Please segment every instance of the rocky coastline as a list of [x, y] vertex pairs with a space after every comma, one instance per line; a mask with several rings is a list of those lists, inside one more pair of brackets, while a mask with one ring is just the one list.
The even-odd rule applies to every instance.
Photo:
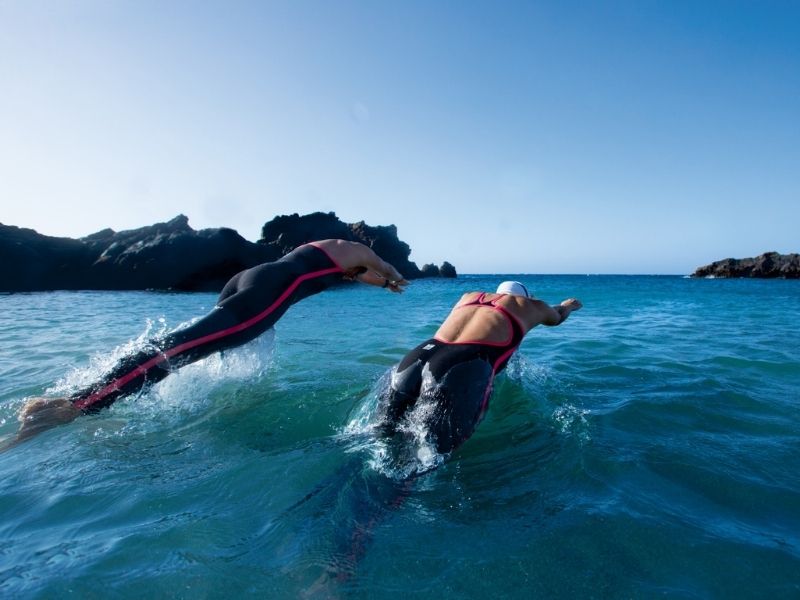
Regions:
[[768, 252], [756, 257], [739, 259], [728, 258], [697, 268], [691, 276], [697, 278], [771, 278], [794, 279], [800, 278], [800, 254], [795, 253], [789, 254], [780, 254], [776, 252]]
[[397, 268], [408, 279], [428, 277], [456, 277], [456, 269], [447, 261], [440, 266], [426, 264], [421, 269], [409, 259], [411, 248], [398, 238], [395, 225], [371, 226], [363, 222], [344, 223], [333, 213], [317, 212], [305, 215], [294, 214], [278, 216], [263, 225], [261, 238], [256, 242], [247, 241], [233, 229], [219, 228], [196, 230], [190, 227], [186, 216], [179, 215], [169, 221], [131, 230], [117, 232], [106, 229], [79, 239], [45, 236], [31, 229], [0, 224], [0, 292], [18, 292], [64, 290], [140, 290], [219, 291], [231, 276], [242, 270], [264, 262], [276, 260], [301, 244], [318, 239], [336, 238], [364, 243]]

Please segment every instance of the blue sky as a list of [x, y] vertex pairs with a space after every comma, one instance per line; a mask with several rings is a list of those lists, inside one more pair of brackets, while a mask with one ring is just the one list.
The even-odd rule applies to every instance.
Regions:
[[688, 273], [701, 264], [725, 257], [800, 250], [800, 2], [667, 2], [286, 2], [0, 1], [0, 222], [33, 228], [45, 234], [78, 237], [104, 228], [129, 229], [187, 214], [194, 228], [229, 226], [255, 241], [264, 222], [277, 214], [334, 210], [343, 220], [396, 225], [417, 263], [451, 261], [462, 272], [592, 273]]

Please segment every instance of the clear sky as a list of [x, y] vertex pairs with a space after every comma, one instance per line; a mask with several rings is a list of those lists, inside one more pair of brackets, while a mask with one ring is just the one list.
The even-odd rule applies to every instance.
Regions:
[[131, 229], [186, 214], [194, 228], [227, 226], [256, 241], [262, 224], [277, 214], [334, 211], [344, 220], [396, 225], [417, 263], [450, 261], [462, 272], [592, 273], [684, 273], [713, 260], [800, 249], [800, 2], [687, 0], [603, 2], [219, 1], [0, 1], [0, 222], [76, 238], [104, 228]]

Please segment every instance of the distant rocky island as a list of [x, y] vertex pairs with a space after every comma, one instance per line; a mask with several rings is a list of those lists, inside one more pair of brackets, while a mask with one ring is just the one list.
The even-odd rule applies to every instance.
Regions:
[[298, 246], [313, 240], [334, 238], [360, 242], [370, 247], [385, 260], [391, 263], [408, 279], [427, 277], [456, 277], [456, 269], [446, 261], [440, 266], [425, 264], [421, 269], [409, 259], [410, 247], [398, 238], [395, 225], [371, 226], [362, 222], [345, 224], [333, 212], [303, 215], [296, 214], [277, 216], [263, 226], [261, 239], [252, 243], [230, 228], [192, 230], [185, 215], [180, 215], [167, 222], [120, 232], [106, 229], [79, 239], [46, 236], [29, 229], [0, 224], [0, 292], [63, 290], [150, 290], [219, 291], [231, 276], [242, 270], [264, 262], [276, 260]]
[[776, 252], [768, 252], [754, 258], [745, 258], [741, 259], [727, 258], [696, 269], [691, 277], [706, 278], [773, 278], [796, 279], [800, 278], [800, 255], [795, 253], [789, 254], [780, 254]]

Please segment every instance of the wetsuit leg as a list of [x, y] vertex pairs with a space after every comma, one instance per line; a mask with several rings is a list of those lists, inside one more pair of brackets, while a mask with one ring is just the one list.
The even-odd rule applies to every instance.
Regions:
[[123, 358], [98, 382], [89, 389], [78, 393], [73, 398], [74, 404], [85, 412], [93, 412], [110, 405], [118, 398], [138, 391], [163, 379], [173, 370], [204, 358], [217, 351], [243, 344], [255, 338], [271, 326], [271, 322], [265, 322], [237, 331], [242, 322], [233, 311], [224, 307], [215, 307], [209, 314], [187, 327], [172, 332], [160, 339], [151, 340], [145, 349]]
[[420, 402], [431, 403], [437, 408], [426, 414], [427, 429], [434, 437], [438, 453], [449, 453], [465, 442], [473, 434], [485, 411], [485, 404], [492, 378], [492, 367], [487, 361], [477, 357], [450, 365], [449, 356], [435, 356], [426, 367], [420, 397]]
[[[176, 330], [159, 339], [151, 340], [146, 348], [122, 359], [98, 382], [74, 395], [71, 399], [76, 406], [85, 412], [94, 412], [110, 405], [119, 397], [133, 393], [164, 378], [173, 370], [201, 359], [217, 351], [241, 345], [254, 339], [272, 326], [286, 311], [291, 303], [287, 301], [275, 304], [286, 285], [280, 269], [270, 268], [275, 262], [239, 274], [226, 285], [215, 308], [205, 316], [190, 326]], [[274, 276], [270, 286], [263, 281], [271, 272]]]
[[214, 309], [207, 315], [192, 325], [172, 332], [160, 339], [152, 340], [147, 348], [121, 360], [101, 381], [70, 397], [76, 407], [86, 412], [91, 412], [111, 404], [118, 397], [137, 391], [145, 385], [161, 380], [173, 369], [198, 360], [214, 352], [246, 343], [271, 328], [293, 303], [325, 289], [341, 279], [342, 269], [323, 251], [311, 245], [305, 245], [296, 249], [276, 262], [259, 265], [236, 274], [225, 286]]
[[492, 365], [481, 355], [482, 349], [479, 345], [445, 344], [436, 340], [428, 340], [407, 354], [395, 369], [389, 390], [382, 399], [380, 415], [387, 432], [393, 432], [400, 421], [419, 404], [432, 407], [430, 411], [424, 411], [421, 416], [425, 421], [424, 426], [436, 441], [437, 451], [443, 453], [451, 452], [471, 436], [483, 416], [492, 379]]
[[390, 386], [381, 399], [380, 406], [380, 420], [388, 431], [392, 431], [406, 412], [412, 407], [419, 397], [422, 381], [422, 370], [427, 352], [425, 348], [425, 343], [407, 354], [394, 370], [391, 377]]

